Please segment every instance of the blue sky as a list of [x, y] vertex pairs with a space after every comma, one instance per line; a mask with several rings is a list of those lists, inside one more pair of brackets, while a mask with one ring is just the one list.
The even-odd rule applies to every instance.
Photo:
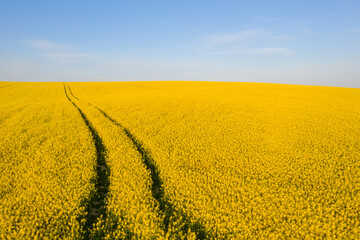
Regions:
[[107, 1], [53, 0], [35, 1], [0, 0], [0, 81], [121, 81], [144, 80], [184, 80], [260, 82], [360, 87], [360, 1], [290, 1], [204, 1], [198, 0], [186, 1]]

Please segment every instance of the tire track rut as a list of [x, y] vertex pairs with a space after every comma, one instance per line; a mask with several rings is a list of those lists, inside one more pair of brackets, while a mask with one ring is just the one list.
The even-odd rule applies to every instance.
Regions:
[[[98, 221], [100, 217], [106, 218], [106, 210], [107, 206], [106, 204], [107, 198], [109, 191], [109, 187], [110, 183], [109, 181], [110, 171], [105, 159], [106, 149], [104, 145], [102, 140], [94, 128], [91, 123], [81, 109], [73, 102], [69, 96], [64, 83], [64, 88], [65, 94], [67, 98], [79, 112], [83, 120], [91, 133], [95, 145], [97, 158], [96, 163], [96, 174], [95, 179], [92, 180], [95, 182], [95, 191], [90, 194], [90, 199], [88, 199], [87, 215], [86, 217], [85, 230], [84, 228], [85, 234], [84, 239], [91, 239], [91, 231], [93, 227]], [[77, 99], [72, 93], [68, 85], [68, 88], [72, 96]]]
[[[163, 184], [158, 168], [150, 153], [146, 149], [143, 145], [142, 142], [137, 139], [134, 134], [132, 134], [130, 130], [118, 122], [110, 116], [104, 111], [100, 108], [94, 104], [88, 103], [90, 105], [95, 108], [106, 118], [122, 130], [128, 138], [132, 143], [134, 147], [140, 154], [142, 158], [143, 162], [145, 166], [150, 172], [152, 182], [151, 185], [151, 190], [153, 198], [155, 199], [158, 205], [160, 213], [163, 217], [163, 223], [162, 227], [165, 235], [168, 233], [171, 222], [181, 219], [182, 224], [179, 231], [183, 234], [187, 234], [190, 228], [196, 235], [196, 239], [208, 239], [209, 236], [204, 227], [199, 223], [192, 223], [187, 215], [183, 212], [175, 209], [174, 205], [168, 201], [165, 195]], [[68, 87], [70, 92], [72, 96], [80, 101], [77, 97], [74, 96], [69, 86]]]
[[70, 93], [75, 99], [79, 100], [72, 92], [71, 88], [70, 88], [68, 84], [67, 86]]
[[168, 233], [169, 227], [172, 221], [179, 218], [181, 215], [181, 220], [183, 224], [180, 230], [183, 234], [187, 234], [189, 229], [194, 231], [197, 239], [207, 239], [208, 235], [204, 228], [201, 224], [197, 223], [191, 223], [190, 219], [185, 213], [175, 209], [174, 205], [168, 201], [165, 195], [163, 184], [158, 168], [155, 163], [155, 162], [150, 154], [143, 145], [128, 129], [111, 117], [104, 111], [98, 107], [91, 104], [94, 107], [100, 112], [108, 119], [122, 130], [131, 141], [136, 150], [141, 154], [143, 162], [146, 167], [150, 172], [152, 181], [151, 185], [151, 189], [152, 195], [158, 204], [159, 209], [163, 216], [163, 228], [165, 235]]
[[6, 86], [1, 86], [0, 89], [4, 88], [15, 85], [17, 83], [11, 83], [13, 84], [4, 85]]

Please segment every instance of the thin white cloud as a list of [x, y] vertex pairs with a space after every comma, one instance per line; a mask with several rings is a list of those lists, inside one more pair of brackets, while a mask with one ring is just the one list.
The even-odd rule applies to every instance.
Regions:
[[[212, 55], [276, 55], [289, 56], [294, 55], [297, 53], [290, 49], [285, 46], [281, 46], [294, 37], [293, 35], [277, 34], [259, 29], [253, 29], [232, 34], [217, 34], [209, 35], [204, 39], [208, 44], [204, 44], [205, 49]], [[279, 45], [275, 47], [270, 45]]]
[[222, 51], [213, 53], [213, 54], [218, 55], [278, 55], [289, 56], [294, 55], [297, 53], [296, 52], [292, 50], [287, 48], [271, 47], [268, 47], [266, 48], [245, 48], [232, 51]]
[[105, 56], [103, 55], [88, 54], [84, 53], [45, 53], [44, 56], [48, 58], [61, 59], [85, 59], [83, 58], [89, 59], [100, 58]]
[[27, 41], [27, 44], [31, 47], [40, 50], [40, 54], [44, 57], [48, 59], [50, 59], [62, 62], [77, 62], [82, 61], [93, 60], [104, 57], [104, 55], [100, 55], [85, 53], [74, 51], [74, 48], [67, 45], [57, 43], [52, 41], [46, 40], [30, 40], [32, 41]]
[[239, 42], [239, 41], [251, 36], [258, 35], [263, 31], [258, 29], [254, 29], [252, 30], [248, 30], [233, 34], [215, 34], [209, 35], [205, 37], [205, 40], [212, 44], [222, 44]]
[[66, 45], [60, 44], [51, 41], [45, 40], [41, 40], [41, 39], [39, 40], [33, 40], [27, 41], [28, 45], [33, 48], [42, 50], [43, 51], [68, 51], [72, 49], [71, 47]]

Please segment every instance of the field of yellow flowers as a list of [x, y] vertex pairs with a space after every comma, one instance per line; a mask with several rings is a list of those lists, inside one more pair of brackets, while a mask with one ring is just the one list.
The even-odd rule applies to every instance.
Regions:
[[20, 83], [0, 82], [0, 206], [0, 238], [11, 239], [246, 239], [360, 239], [360, 89], [255, 83], [177, 82], [35, 83]]
[[83, 236], [86, 217], [87, 199], [96, 186], [91, 180], [95, 175], [94, 169], [96, 157], [90, 134], [77, 111], [65, 97], [64, 92], [61, 85], [56, 83], [2, 83], [0, 85], [0, 160], [0, 239], [78, 239]]

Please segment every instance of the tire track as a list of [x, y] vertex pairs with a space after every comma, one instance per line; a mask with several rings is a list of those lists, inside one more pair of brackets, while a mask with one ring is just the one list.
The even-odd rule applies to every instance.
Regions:
[[[145, 166], [150, 172], [152, 182], [151, 187], [152, 196], [156, 201], [158, 205], [160, 211], [163, 216], [163, 225], [162, 227], [165, 235], [168, 233], [171, 222], [180, 218], [181, 218], [182, 225], [180, 231], [184, 234], [188, 233], [189, 228], [196, 233], [196, 239], [207, 239], [208, 235], [204, 228], [201, 224], [197, 223], [191, 223], [190, 219], [185, 213], [175, 209], [174, 205], [168, 201], [165, 195], [163, 184], [163, 182], [160, 176], [158, 168], [150, 153], [146, 149], [140, 141], [131, 133], [129, 129], [124, 126], [111, 117], [104, 111], [95, 105], [87, 103], [97, 109], [101, 114], [118, 127], [122, 130], [132, 143], [134, 147], [140, 154], [142, 158], [143, 162]], [[72, 93], [68, 85], [71, 95], [76, 98]]]
[[68, 84], [67, 86], [70, 93], [75, 99], [79, 100], [72, 92], [72, 91], [69, 86]]
[[173, 204], [166, 199], [162, 180], [160, 176], [158, 168], [155, 163], [155, 162], [150, 154], [143, 145], [128, 129], [111, 117], [99, 107], [92, 105], [108, 119], [122, 130], [131, 141], [136, 150], [141, 154], [143, 162], [146, 167], [150, 172], [152, 181], [151, 185], [151, 189], [152, 195], [158, 204], [160, 210], [164, 217], [163, 220], [163, 229], [166, 236], [167, 233], [172, 220], [180, 217], [181, 216], [183, 224], [182, 228], [179, 230], [184, 234], [188, 233], [188, 229], [193, 230], [196, 234], [196, 239], [207, 239], [208, 235], [205, 230], [203, 226], [198, 223], [192, 224], [188, 216], [186, 216], [184, 212], [180, 212], [176, 210]]
[[[79, 112], [86, 125], [91, 133], [95, 145], [97, 158], [96, 163], [96, 174], [95, 179], [92, 180], [95, 182], [95, 191], [90, 194], [90, 198], [88, 201], [87, 213], [85, 227], [84, 231], [85, 231], [84, 239], [91, 239], [91, 231], [93, 227], [98, 221], [101, 215], [106, 220], [106, 209], [107, 207], [106, 202], [109, 190], [109, 186], [110, 184], [109, 179], [110, 171], [108, 167], [105, 159], [106, 149], [100, 137], [97, 132], [92, 125], [80, 108], [72, 101], [67, 92], [66, 88], [64, 83], [64, 88], [65, 94], [68, 99]], [[96, 238], [101, 237], [97, 235]], [[72, 93], [70, 94], [74, 97]], [[69, 91], [70, 89], [68, 85]]]
[[159, 171], [157, 167], [154, 163], [154, 161], [150, 155], [143, 146], [129, 130], [112, 118], [106, 113], [98, 107], [93, 105], [97, 110], [101, 112], [104, 116], [114, 124], [123, 130], [126, 135], [131, 141], [136, 150], [139, 152], [146, 167], [150, 172], [152, 181], [151, 186], [151, 190], [153, 198], [158, 202], [160, 211], [165, 214], [164, 224], [163, 229], [166, 235], [168, 230], [170, 214], [166, 214], [166, 210], [174, 210], [173, 206], [167, 201], [165, 200], [164, 193], [163, 183], [159, 175]]
[[0, 89], [4, 88], [15, 85], [16, 84], [18, 83], [11, 83], [13, 84], [4, 85], [6, 86], [1, 86]]

